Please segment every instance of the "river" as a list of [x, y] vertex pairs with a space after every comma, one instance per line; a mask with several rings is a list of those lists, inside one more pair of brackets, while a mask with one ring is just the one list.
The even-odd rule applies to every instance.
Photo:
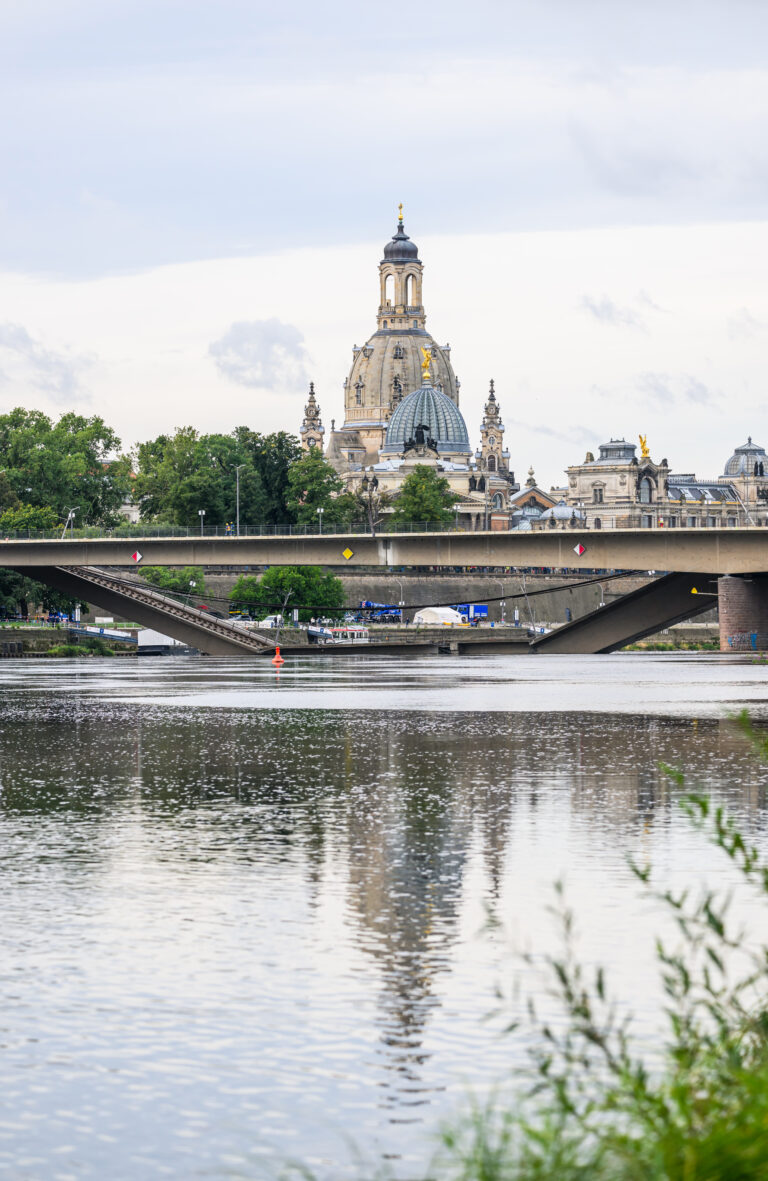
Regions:
[[[185, 658], [4, 661], [0, 667], [0, 1057], [0, 1177], [39, 1181], [277, 1177], [285, 1161], [301, 1161], [319, 1178], [370, 1178], [383, 1166], [397, 1179], [424, 1176], [440, 1122], [522, 1064], [526, 1035], [501, 1035], [511, 1009], [498, 1014], [497, 988], [541, 989], [515, 952], [551, 948], [557, 940], [547, 910], [558, 877], [576, 914], [583, 957], [607, 964], [614, 989], [635, 1011], [639, 1038], [653, 1039], [660, 1020], [652, 939], [659, 920], [628, 870], [627, 856], [651, 860], [665, 884], [700, 878], [726, 887], [730, 874], [681, 814], [678, 789], [659, 768], [660, 760], [685, 768], [688, 783], [725, 801], [759, 845], [766, 848], [766, 771], [727, 716], [746, 705], [756, 719], [768, 719], [768, 666], [752, 658], [637, 653], [602, 657], [480, 656], [292, 658], [278, 674], [267, 661]], [[765, 916], [755, 909], [749, 922], [761, 932]]]

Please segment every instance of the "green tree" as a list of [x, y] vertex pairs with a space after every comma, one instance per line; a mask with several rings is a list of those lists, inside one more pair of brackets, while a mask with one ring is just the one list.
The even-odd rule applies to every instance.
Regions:
[[303, 622], [320, 615], [338, 616], [343, 610], [345, 595], [343, 585], [340, 579], [319, 567], [307, 566], [276, 566], [268, 569], [260, 578], [250, 575], [240, 575], [229, 597], [234, 605], [251, 609], [251, 613], [274, 613], [282, 610], [284, 603], [287, 613], [299, 607], [299, 617]]
[[167, 521], [191, 527], [199, 526], [199, 510], [205, 510], [205, 525], [220, 527], [237, 519], [238, 468], [240, 519], [242, 528], [280, 524], [293, 519], [285, 506], [288, 468], [300, 453], [298, 440], [282, 431], [265, 437], [241, 426], [230, 434], [201, 435], [192, 427], [182, 427], [172, 435], [163, 435], [140, 444], [136, 451], [137, 474], [134, 485], [134, 498], [139, 505], [142, 519]]
[[[197, 597], [206, 594], [203, 568], [198, 567], [178, 567], [146, 566], [139, 568], [139, 575], [148, 582], [159, 589], [185, 594], [194, 593]], [[193, 581], [195, 585], [191, 587]]]
[[411, 523], [449, 524], [453, 518], [453, 507], [461, 497], [451, 491], [448, 481], [429, 466], [420, 464], [406, 477], [395, 499], [394, 510], [389, 519], [389, 529], [395, 529]]
[[318, 508], [323, 510], [323, 523], [347, 525], [355, 514], [357, 506], [354, 497], [344, 491], [344, 483], [334, 468], [317, 449], [313, 449], [292, 465], [288, 473], [288, 506], [298, 524], [318, 524], [319, 518]]
[[45, 611], [58, 611], [71, 614], [78, 601], [50, 588], [45, 584], [31, 579], [15, 570], [0, 568], [0, 615], [9, 616], [21, 615], [25, 617], [29, 615], [32, 607], [39, 604]]
[[266, 501], [262, 520], [265, 524], [273, 526], [294, 523], [296, 519], [287, 502], [289, 469], [301, 458], [302, 452], [300, 442], [295, 436], [283, 431], [262, 435], [245, 427], [239, 427], [233, 432], [244, 459], [249, 459], [253, 471], [258, 474]]
[[28, 535], [38, 533], [48, 533], [62, 525], [56, 514], [50, 507], [37, 507], [27, 504], [20, 504], [15, 507], [6, 509], [0, 516], [0, 536], [6, 536], [14, 534]]
[[16, 495], [5, 471], [0, 471], [0, 511], [17, 507], [20, 503], [19, 499]]
[[0, 463], [14, 496], [23, 503], [40, 508], [51, 507], [59, 519], [64, 519], [68, 509], [78, 506], [77, 523], [113, 525], [119, 521], [119, 507], [130, 493], [130, 458], [118, 455], [120, 440], [98, 415], [88, 418], [67, 412], [55, 423], [40, 411], [17, 408], [0, 417]]

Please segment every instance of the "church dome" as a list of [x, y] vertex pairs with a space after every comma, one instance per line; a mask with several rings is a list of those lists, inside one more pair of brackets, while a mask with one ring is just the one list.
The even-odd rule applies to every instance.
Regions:
[[725, 476], [753, 475], [755, 463], [763, 463], [764, 470], [768, 472], [768, 457], [764, 448], [757, 444], [753, 443], [750, 436], [747, 443], [736, 448], [734, 453], [726, 463], [724, 471]]
[[418, 261], [418, 248], [405, 233], [402, 221], [399, 220], [396, 233], [390, 241], [384, 246], [384, 261], [397, 262], [403, 262]]
[[414, 437], [417, 425], [428, 427], [428, 435], [435, 440], [439, 454], [467, 455], [471, 454], [466, 424], [456, 404], [444, 393], [430, 385], [425, 385], [406, 396], [396, 408], [388, 423], [384, 445], [381, 449], [381, 455], [400, 455], [404, 450], [406, 442]]

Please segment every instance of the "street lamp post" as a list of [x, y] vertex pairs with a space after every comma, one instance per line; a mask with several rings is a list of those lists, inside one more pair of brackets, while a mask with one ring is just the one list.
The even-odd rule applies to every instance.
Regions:
[[200, 520], [200, 528], [201, 538], [204, 534], [204, 518], [206, 514], [206, 509], [199, 509], [198, 513]]
[[68, 509], [67, 515], [62, 534], [62, 539], [64, 539], [68, 525], [70, 528], [70, 539], [74, 540], [74, 518], [75, 514], [79, 509], [78, 505]]
[[236, 535], [240, 537], [240, 472], [247, 464], [241, 464], [236, 467]]
[[317, 512], [319, 520], [319, 533], [322, 534], [322, 519], [324, 511], [324, 507], [318, 507]]
[[505, 621], [505, 610], [504, 587], [504, 583], [500, 580], [496, 580], [501, 587], [501, 591], [502, 597], [500, 601], [500, 607], [501, 621], [502, 625]]

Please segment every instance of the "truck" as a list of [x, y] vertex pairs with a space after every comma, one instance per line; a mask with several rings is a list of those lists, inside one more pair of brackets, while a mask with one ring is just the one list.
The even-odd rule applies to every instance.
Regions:
[[479, 622], [488, 620], [488, 605], [469, 603], [471, 604], [457, 604], [453, 608], [462, 616], [463, 620], [473, 626], [477, 626]]
[[400, 607], [396, 605], [379, 603], [363, 600], [360, 605], [363, 617], [367, 622], [376, 623], [399, 623], [402, 619], [402, 611]]

